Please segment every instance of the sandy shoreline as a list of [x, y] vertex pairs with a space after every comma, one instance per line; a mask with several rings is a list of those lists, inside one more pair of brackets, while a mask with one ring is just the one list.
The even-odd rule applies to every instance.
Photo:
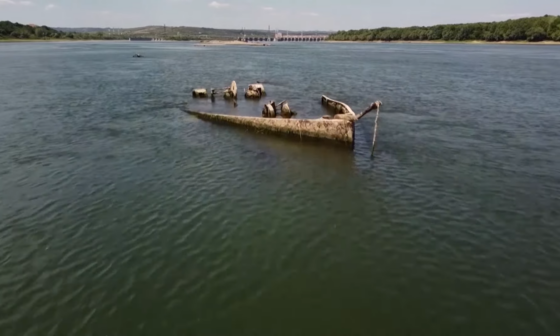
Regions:
[[230, 45], [249, 46], [270, 46], [270, 44], [265, 43], [253, 42], [231, 41], [227, 41], [212, 40], [208, 41], [201, 41], [198, 43], [194, 45], [197, 46], [223, 46]]
[[405, 44], [484, 44], [507, 45], [560, 45], [560, 42], [554, 41], [531, 42], [523, 41], [500, 41], [492, 42], [480, 40], [466, 41], [444, 41], [440, 40], [428, 41], [403, 41], [399, 40], [395, 41], [334, 41], [330, 40], [324, 42], [333, 43], [360, 43], [364, 44], [373, 43]]

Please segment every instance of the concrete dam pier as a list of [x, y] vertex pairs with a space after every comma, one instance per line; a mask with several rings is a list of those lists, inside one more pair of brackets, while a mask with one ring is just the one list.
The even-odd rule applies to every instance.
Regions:
[[285, 42], [283, 41], [290, 42], [318, 42], [327, 40], [328, 35], [292, 35], [277, 33], [273, 36], [245, 36], [237, 38], [239, 41], [250, 42], [263, 42], [272, 41]]

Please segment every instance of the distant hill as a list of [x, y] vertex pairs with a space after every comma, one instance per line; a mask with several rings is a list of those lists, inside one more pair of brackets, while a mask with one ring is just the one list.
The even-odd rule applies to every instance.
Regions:
[[[146, 27], [128, 28], [91, 28], [87, 27], [79, 28], [71, 28], [63, 27], [54, 29], [65, 32], [86, 33], [101, 33], [126, 37], [138, 37], [151, 38], [156, 37], [170, 39], [189, 39], [193, 40], [208, 39], [227, 40], [236, 39], [244, 34], [255, 37], [264, 37], [275, 33], [272, 31], [262, 30], [223, 29], [202, 27], [176, 26], [144, 26]], [[330, 35], [333, 31], [303, 31], [304, 34]], [[300, 31], [282, 31], [282, 33], [295, 34], [300, 34]]]
[[86, 32], [63, 31], [45, 26], [40, 26], [33, 24], [25, 24], [15, 23], [8, 21], [0, 21], [0, 39], [5, 40], [13, 40], [17, 39], [26, 40], [43, 40], [56, 39], [83, 40], [124, 39], [125, 37], [116, 34], [98, 31], [94, 33]]
[[111, 28], [91, 28], [87, 27], [81, 28], [69, 28], [53, 27], [53, 29], [64, 32], [86, 33], [100, 32], [104, 32], [114, 30]]
[[[134, 28], [86, 27], [73, 28], [63, 27], [52, 28], [44, 26], [39, 27], [33, 24], [26, 25], [7, 21], [2, 21], [0, 24], [0, 38], [7, 39], [55, 39], [59, 38], [68, 39], [78, 39], [82, 40], [93, 39], [97, 40], [106, 39], [118, 39], [141, 38], [149, 39], [154, 38], [162, 38], [168, 40], [234, 40], [240, 37], [244, 34], [248, 37], [268, 37], [275, 33], [272, 31], [262, 30], [223, 29], [200, 27], [191, 27], [183, 26], [177, 27], [155, 26], [149, 26]], [[283, 34], [310, 34], [327, 35], [333, 32], [315, 31], [298, 32], [292, 31], [282, 31]]]

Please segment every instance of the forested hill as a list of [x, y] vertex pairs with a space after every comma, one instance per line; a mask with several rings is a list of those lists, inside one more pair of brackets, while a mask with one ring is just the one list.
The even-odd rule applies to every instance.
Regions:
[[125, 38], [121, 36], [111, 35], [106, 35], [102, 33], [91, 34], [87, 33], [63, 32], [46, 26], [26, 25], [18, 23], [13, 23], [9, 21], [0, 21], [0, 39], [20, 39], [24, 40], [59, 39], [114, 39]]
[[[250, 37], [270, 37], [273, 33], [267, 30], [220, 29], [199, 27], [148, 26], [133, 28], [52, 28], [45, 26], [26, 25], [4, 21], [0, 21], [0, 39], [55, 39], [59, 38], [85, 40], [92, 39], [96, 40], [109, 39], [148, 38], [161, 38], [167, 40], [235, 40], [245, 34]], [[331, 32], [305, 32], [310, 33], [327, 34]]]
[[385, 27], [374, 29], [369, 29], [342, 31], [336, 33], [329, 36], [329, 40], [342, 41], [421, 41], [425, 40], [464, 41], [474, 40], [491, 41], [523, 41], [536, 42], [548, 40], [555, 41], [560, 41], [560, 16], [555, 16], [546, 15], [542, 17], [523, 18], [498, 22], [459, 24], [439, 25], [427, 27], [421, 27], [393, 28]]
[[53, 38], [60, 37], [60, 32], [46, 26], [39, 26], [25, 25], [17, 23], [13, 23], [9, 21], [0, 21], [0, 38], [20, 38], [24, 39], [31, 38], [39, 38], [48, 37]]

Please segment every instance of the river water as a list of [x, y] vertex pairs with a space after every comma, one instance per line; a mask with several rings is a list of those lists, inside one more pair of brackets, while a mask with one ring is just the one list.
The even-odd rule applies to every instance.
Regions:
[[[0, 336], [46, 335], [346, 335], [559, 335], [560, 325], [560, 48], [556, 46], [510, 46], [435, 44], [369, 44], [287, 43], [264, 47], [198, 47], [187, 43], [87, 42], [0, 44]], [[345, 102], [358, 112], [377, 99], [383, 101], [375, 159], [370, 159], [374, 114], [368, 115], [357, 124], [355, 150], [262, 135], [200, 121], [185, 113], [185, 108], [241, 115], [259, 115], [263, 103], [240, 100], [237, 109], [220, 99], [194, 101], [189, 94], [194, 87], [225, 88], [234, 79], [241, 89], [256, 80], [264, 82], [270, 100], [287, 100], [300, 117], [317, 117], [325, 113], [319, 104], [322, 93]], [[137, 51], [146, 57], [131, 58]]]

